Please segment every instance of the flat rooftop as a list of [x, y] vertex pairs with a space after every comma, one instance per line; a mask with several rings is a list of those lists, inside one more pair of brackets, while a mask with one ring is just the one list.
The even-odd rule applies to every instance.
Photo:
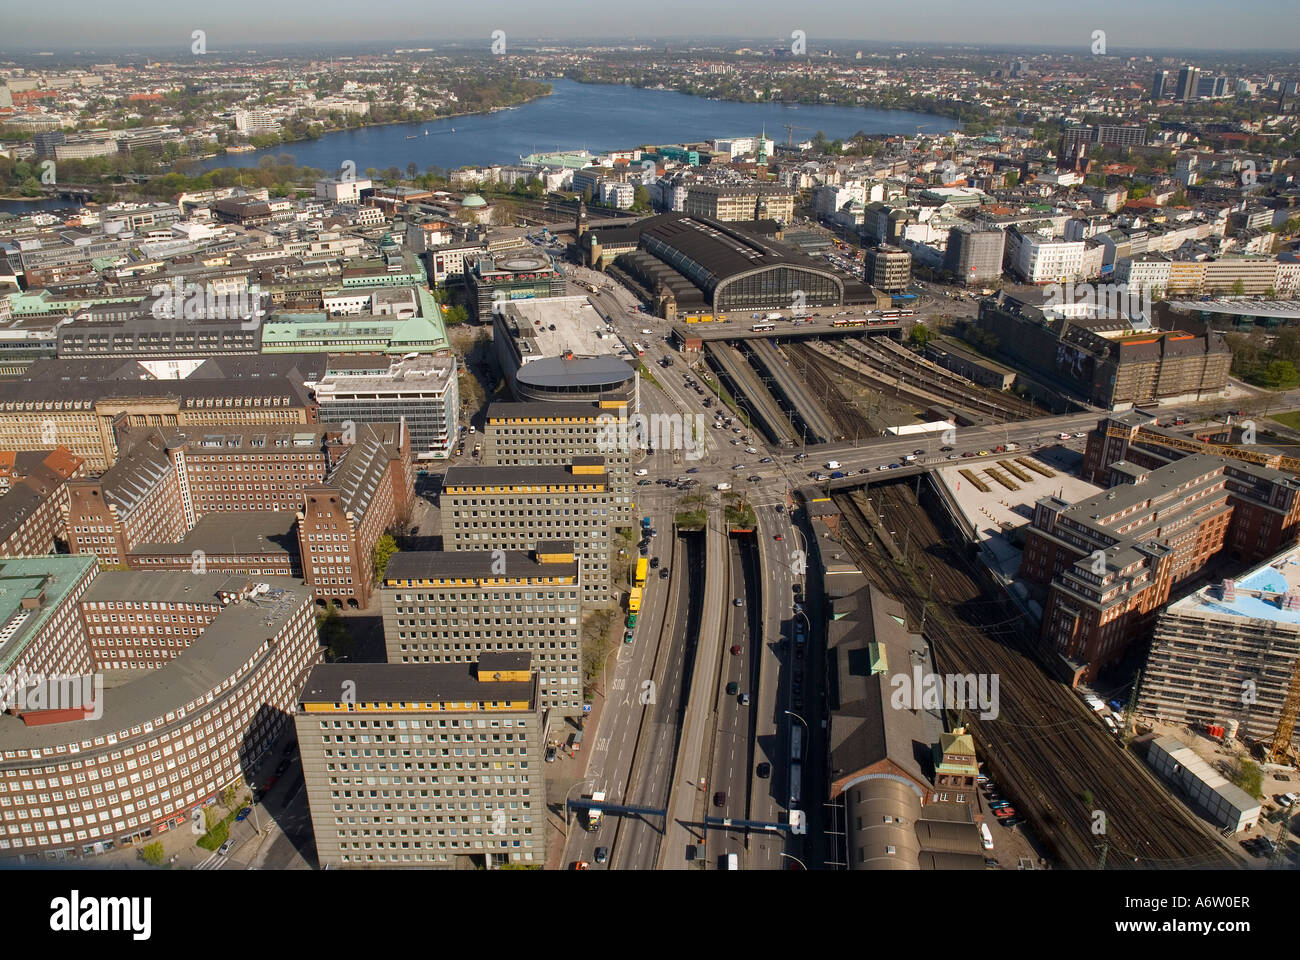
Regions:
[[1300, 626], [1300, 605], [1287, 609], [1286, 596], [1291, 593], [1300, 599], [1300, 550], [1292, 548], [1255, 568], [1235, 581], [1230, 596], [1225, 596], [1224, 587], [1216, 584], [1206, 586], [1167, 607], [1169, 613], [1203, 616], [1207, 614], [1229, 618], [1267, 621]]
[[343, 689], [350, 689], [354, 702], [416, 703], [500, 701], [527, 701], [531, 710], [536, 704], [537, 674], [528, 681], [479, 681], [477, 664], [465, 662], [444, 664], [403, 664], [369, 663], [318, 664], [311, 670], [299, 699], [300, 704], [341, 702]]
[[127, 552], [131, 555], [160, 556], [190, 555], [197, 549], [211, 556], [264, 554], [271, 553], [297, 554], [298, 546], [296, 531], [297, 513], [292, 511], [250, 511], [246, 512], [216, 512], [203, 515], [185, 537], [177, 543], [142, 543]]
[[[44, 626], [70, 589], [98, 562], [93, 554], [0, 559], [0, 670], [8, 670], [33, 636]], [[29, 598], [29, 603], [43, 591], [46, 599], [37, 609], [23, 609], [23, 598]]]
[[[228, 604], [181, 655], [123, 684], [104, 690], [103, 714], [99, 718], [29, 727], [17, 716], [0, 713], [0, 750], [44, 748], [122, 732], [145, 723], [160, 721], [167, 714], [205, 696], [239, 669], [266, 640], [278, 633], [300, 608], [313, 602], [312, 591], [301, 582], [289, 578], [257, 577], [249, 579], [270, 584], [271, 592], [260, 599]], [[220, 603], [216, 593], [230, 582], [230, 575], [218, 573], [103, 571], [81, 597], [81, 603], [116, 602]]]
[[559, 357], [571, 352], [576, 357], [631, 357], [628, 348], [618, 336], [608, 332], [606, 322], [584, 295], [511, 301], [504, 305], [505, 316], [517, 320], [521, 356], [524, 364], [546, 357]]
[[[558, 577], [576, 577], [579, 569], [576, 559], [560, 563], [541, 563], [537, 559], [534, 551], [509, 551], [482, 550], [476, 551], [404, 551], [393, 555], [385, 571], [384, 586], [401, 585], [394, 581], [412, 580], [480, 578], [492, 579], [494, 583]], [[573, 553], [574, 547], [570, 542], [562, 545], [550, 545], [558, 552]]]

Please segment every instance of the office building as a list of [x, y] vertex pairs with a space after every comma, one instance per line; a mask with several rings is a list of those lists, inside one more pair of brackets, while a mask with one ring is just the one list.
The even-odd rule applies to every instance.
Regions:
[[493, 467], [455, 466], [447, 468], [439, 500], [443, 549], [462, 551], [504, 550], [511, 551], [536, 551], [540, 543], [571, 542], [580, 562], [583, 602], [600, 607], [611, 603], [610, 554], [614, 511], [603, 457], [574, 456], [570, 465]]
[[980, 230], [964, 226], [950, 228], [944, 263], [944, 268], [956, 281], [969, 286], [995, 282], [1002, 277], [1006, 232], [1000, 229]]
[[563, 296], [549, 299], [502, 302], [492, 317], [494, 346], [498, 363], [514, 398], [527, 402], [583, 402], [639, 407], [639, 376], [634, 365], [638, 362], [626, 343], [615, 334], [585, 296]]
[[410, 356], [400, 359], [369, 355], [330, 358], [325, 376], [314, 387], [320, 420], [334, 423], [405, 422], [410, 432], [412, 451], [417, 460], [448, 457], [457, 434], [459, 403], [456, 357]]
[[875, 288], [891, 294], [904, 293], [911, 282], [912, 257], [910, 252], [887, 244], [865, 250], [864, 276], [866, 281]]
[[1197, 98], [1200, 75], [1200, 70], [1196, 67], [1185, 65], [1179, 71], [1174, 99], [1181, 101], [1189, 101]]
[[[5, 693], [11, 709], [0, 716], [0, 857], [34, 856], [57, 862], [136, 844], [188, 823], [228, 787], [246, 783], [287, 722], [303, 673], [321, 655], [309, 591], [297, 581], [271, 579], [255, 582], [212, 574], [99, 571], [92, 557], [61, 556], [0, 560], [0, 666], [11, 685]], [[70, 677], [56, 708], [30, 695], [47, 677]]]
[[692, 184], [688, 186], [683, 212], [688, 215], [722, 222], [776, 220], [782, 223], [790, 223], [793, 219], [795, 192], [792, 188], [776, 184], [766, 184], [753, 181], [734, 184]]
[[526, 250], [493, 255], [486, 253], [465, 256], [464, 275], [467, 291], [467, 300], [471, 319], [485, 324], [501, 305], [518, 300], [564, 296], [566, 292], [565, 277], [547, 253], [536, 250]]
[[577, 717], [583, 713], [583, 677], [581, 644], [582, 604], [578, 562], [570, 543], [541, 544], [533, 551], [498, 551], [400, 552], [390, 559], [383, 581], [382, 597], [384, 632], [388, 663], [473, 663], [485, 655], [527, 653], [538, 670], [540, 704], [547, 715]]
[[628, 408], [611, 404], [546, 402], [542, 403], [493, 403], [488, 406], [483, 435], [480, 463], [484, 466], [551, 466], [568, 464], [574, 456], [603, 456], [605, 462], [615, 521], [619, 525], [633, 522], [631, 437], [635, 434], [635, 427], [612, 429], [611, 418], [626, 422]]
[[1157, 101], [1164, 98], [1169, 82], [1170, 71], [1161, 69], [1154, 72], [1150, 96], [1152, 101]]
[[1076, 682], [1094, 680], [1102, 667], [1122, 658], [1131, 642], [1149, 636], [1156, 615], [1178, 585], [1192, 577], [1241, 536], [1230, 532], [1232, 525], [1251, 532], [1259, 528], [1259, 513], [1286, 499], [1291, 505], [1285, 527], [1293, 543], [1300, 504], [1300, 480], [1277, 471], [1198, 453], [1151, 469], [1124, 460], [1110, 463], [1109, 489], [1072, 505], [1056, 496], [1043, 497], [1036, 504], [1020, 565], [1020, 577], [1046, 588], [1041, 638], [1071, 664]]
[[299, 699], [295, 719], [319, 865], [325, 868], [450, 868], [471, 863], [490, 868], [502, 863], [544, 865], [546, 793], [543, 777], [543, 739], [538, 677], [525, 654], [487, 654], [474, 663], [434, 664], [322, 663], [311, 670]]

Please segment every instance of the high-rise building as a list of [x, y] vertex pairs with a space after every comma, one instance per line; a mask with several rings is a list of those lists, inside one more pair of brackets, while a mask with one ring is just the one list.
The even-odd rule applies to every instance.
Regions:
[[489, 867], [499, 863], [544, 864], [546, 795], [542, 772], [544, 748], [538, 679], [526, 653], [482, 655], [476, 664], [322, 664], [312, 668], [299, 699], [295, 719], [318, 860], [326, 868], [392, 867], [453, 868], [462, 857]]
[[912, 255], [907, 251], [891, 245], [882, 245], [865, 250], [864, 279], [874, 287], [890, 294], [905, 292], [911, 281]]
[[443, 549], [459, 551], [507, 550], [531, 551], [548, 542], [571, 542], [580, 561], [583, 602], [606, 606], [611, 600], [610, 555], [613, 506], [603, 457], [577, 456], [566, 466], [517, 466], [507, 467], [453, 466], [446, 470], [439, 500]]
[[[1147, 663], [1143, 673], [1137, 708], [1140, 715], [1189, 726], [1237, 721], [1241, 736], [1269, 743], [1275, 730], [1300, 653], [1300, 555], [1291, 548], [1238, 578], [1209, 585], [1170, 605], [1158, 616]], [[1292, 743], [1300, 742], [1299, 730], [1295, 732]]]
[[1199, 68], [1185, 64], [1179, 72], [1175, 94], [1175, 99], [1182, 101], [1189, 101], [1197, 98], [1200, 75]]
[[571, 544], [542, 544], [532, 552], [495, 550], [434, 552], [401, 552], [391, 557], [384, 576], [382, 595], [384, 632], [388, 663], [472, 663], [487, 654], [528, 652], [539, 669], [542, 710], [564, 716], [581, 716], [583, 703], [581, 637], [582, 607], [578, 563]]
[[409, 356], [398, 360], [382, 356], [332, 357], [325, 377], [314, 385], [320, 420], [339, 423], [405, 422], [410, 432], [412, 452], [417, 459], [446, 458], [456, 438], [459, 402], [456, 357]]
[[1151, 90], [1151, 100], [1156, 101], [1164, 98], [1168, 87], [1170, 71], [1161, 69], [1154, 72]]
[[627, 414], [627, 407], [614, 402], [596, 403], [537, 402], [529, 403], [499, 403], [489, 404], [483, 435], [480, 463], [484, 466], [568, 465], [574, 456], [604, 456], [616, 524], [629, 523], [633, 520], [631, 485], [633, 452], [629, 440], [636, 430], [614, 429]]
[[968, 285], [976, 285], [998, 280], [1002, 276], [1006, 235], [1004, 230], [978, 230], [961, 227], [952, 227], [949, 234], [944, 266], [956, 281]]

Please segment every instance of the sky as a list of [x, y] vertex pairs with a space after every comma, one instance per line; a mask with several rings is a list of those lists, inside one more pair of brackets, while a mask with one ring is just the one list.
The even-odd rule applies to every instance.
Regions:
[[897, 43], [961, 43], [1092, 48], [1094, 30], [1105, 30], [1108, 52], [1160, 50], [1300, 50], [1300, 17], [1296, 16], [1296, 0], [1257, 0], [1231, 5], [1218, 0], [1090, 0], [1086, 4], [1051, 0], [917, 0], [909, 3], [824, 0], [803, 6], [783, 0], [633, 0], [602, 5], [588, 0], [509, 0], [481, 4], [443, 0], [388, 0], [372, 5], [350, 0], [229, 0], [201, 3], [172, 0], [46, 0], [42, 3], [7, 1], [0, 10], [0, 51], [168, 47], [189, 54], [193, 30], [205, 30], [209, 52], [293, 43], [393, 42], [395, 46], [422, 46], [447, 40], [481, 39], [486, 46], [493, 29], [523, 38], [550, 37], [562, 42], [635, 37], [671, 37], [693, 42], [736, 36], [740, 24], [751, 42], [766, 46], [788, 41], [793, 30], [804, 30], [811, 51], [821, 42], [863, 40]]

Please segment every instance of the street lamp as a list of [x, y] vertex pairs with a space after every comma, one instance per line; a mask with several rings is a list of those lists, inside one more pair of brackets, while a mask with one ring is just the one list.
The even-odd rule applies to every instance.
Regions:
[[793, 711], [787, 709], [782, 712], [788, 715], [799, 721], [804, 726], [806, 735], [809, 732], [808, 725], [806, 721], [798, 714]]
[[807, 871], [808, 869], [806, 865], [800, 859], [782, 851], [778, 851], [779, 856], [787, 858], [792, 860], [796, 863], [798, 863], [802, 870]]
[[594, 777], [590, 777], [574, 782], [566, 793], [565, 802], [565, 834], [568, 835], [569, 819], [569, 808], [568, 801], [574, 787], [580, 786], [584, 784], [590, 784], [594, 783]]

